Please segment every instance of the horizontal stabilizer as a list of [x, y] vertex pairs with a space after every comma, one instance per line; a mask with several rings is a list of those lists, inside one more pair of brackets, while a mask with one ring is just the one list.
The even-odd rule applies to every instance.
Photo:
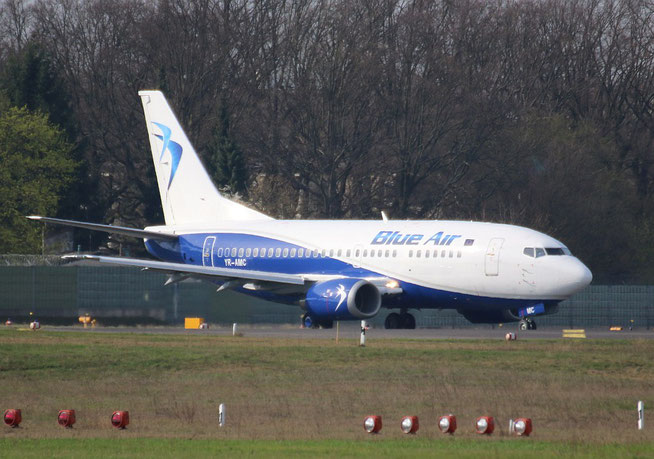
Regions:
[[145, 239], [172, 240], [176, 240], [178, 236], [171, 234], [163, 233], [138, 229], [116, 226], [68, 220], [37, 216], [28, 216], [27, 218], [32, 220], [39, 221], [46, 223], [75, 227], [104, 232]]

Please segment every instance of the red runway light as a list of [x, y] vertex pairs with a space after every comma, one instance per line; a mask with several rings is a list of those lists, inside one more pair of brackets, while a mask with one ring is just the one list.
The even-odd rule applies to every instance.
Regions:
[[419, 427], [419, 421], [417, 416], [406, 416], [402, 418], [401, 427], [402, 431], [406, 434], [414, 434], [418, 431]]
[[68, 428], [72, 428], [76, 421], [75, 410], [60, 410], [58, 416], [58, 423], [62, 426]]
[[519, 436], [529, 436], [532, 431], [532, 422], [530, 418], [519, 418], [514, 421], [513, 428], [514, 432]]
[[456, 421], [456, 416], [449, 414], [451, 415], [440, 416], [438, 426], [442, 433], [446, 433], [453, 434], [456, 430], [457, 426]]
[[484, 434], [491, 435], [494, 430], [494, 418], [491, 416], [484, 416], [477, 418], [475, 425], [477, 434]]
[[112, 414], [111, 421], [113, 426], [119, 429], [124, 429], [129, 423], [129, 411], [116, 411]]
[[382, 427], [382, 420], [381, 416], [372, 415], [368, 416], [364, 419], [364, 428], [366, 432], [371, 433], [379, 433]]
[[19, 427], [22, 420], [21, 411], [20, 409], [7, 409], [4, 414], [4, 423], [9, 426], [13, 428]]

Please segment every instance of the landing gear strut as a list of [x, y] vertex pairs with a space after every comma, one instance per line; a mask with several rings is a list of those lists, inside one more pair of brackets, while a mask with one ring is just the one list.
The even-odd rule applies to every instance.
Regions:
[[399, 314], [397, 313], [390, 313], [387, 317], [385, 321], [385, 329], [415, 329], [416, 327], [415, 316], [404, 311]]
[[532, 330], [536, 330], [537, 326], [534, 320], [532, 319], [522, 319], [519, 324], [519, 328], [521, 331]]

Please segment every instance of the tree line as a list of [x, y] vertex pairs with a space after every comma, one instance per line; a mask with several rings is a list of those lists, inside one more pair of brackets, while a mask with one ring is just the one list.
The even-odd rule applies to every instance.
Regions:
[[[0, 117], [12, 106], [42, 114], [70, 145], [68, 156], [75, 165], [54, 211], [64, 217], [135, 226], [163, 221], [137, 90], [156, 88], [163, 90], [221, 190], [276, 218], [379, 218], [382, 209], [395, 219], [469, 219], [511, 223], [535, 228], [559, 238], [590, 267], [599, 282], [653, 282], [654, 224], [654, 5], [648, 0], [471, 0], [455, 1], [393, 0], [41, 0], [0, 0], [0, 101]], [[106, 240], [84, 238], [85, 247], [94, 250]]]

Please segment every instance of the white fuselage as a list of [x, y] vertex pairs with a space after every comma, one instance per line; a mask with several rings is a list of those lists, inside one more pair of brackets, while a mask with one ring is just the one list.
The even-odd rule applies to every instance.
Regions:
[[[320, 257], [341, 261], [352, 267], [428, 288], [483, 297], [535, 300], [563, 300], [588, 285], [593, 277], [587, 267], [569, 252], [562, 243], [542, 233], [522, 227], [501, 224], [455, 221], [294, 221], [271, 220], [230, 222], [199, 227], [152, 227], [147, 229], [154, 230], [165, 229], [181, 235], [205, 235], [220, 234], [243, 235], [243, 240], [231, 239], [230, 244], [248, 248], [248, 236], [258, 236], [320, 252]], [[293, 268], [285, 269], [292, 259], [289, 254], [275, 258], [274, 271], [301, 273], [303, 265], [309, 273], [319, 274], [314, 258], [307, 258], [312, 263], [292, 263]], [[219, 266], [250, 268], [256, 265], [257, 259], [244, 250], [242, 256], [211, 257], [211, 262]], [[525, 255], [525, 248], [542, 249], [542, 257]], [[557, 249], [566, 253], [560, 255], [547, 255], [544, 249]], [[219, 242], [215, 245], [214, 256], [221, 245]]]

